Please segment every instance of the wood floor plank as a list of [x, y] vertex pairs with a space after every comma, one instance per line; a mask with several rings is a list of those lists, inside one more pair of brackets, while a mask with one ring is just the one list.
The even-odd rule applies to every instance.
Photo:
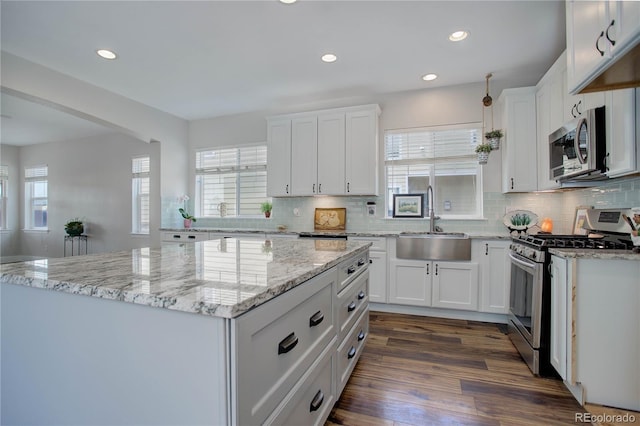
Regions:
[[573, 424], [575, 413], [584, 411], [559, 380], [540, 378], [532, 375], [506, 335], [503, 325], [469, 321], [372, 312], [370, 316], [370, 334], [360, 360], [328, 420], [326, 425], [390, 425], [397, 426], [420, 425], [548, 425]]

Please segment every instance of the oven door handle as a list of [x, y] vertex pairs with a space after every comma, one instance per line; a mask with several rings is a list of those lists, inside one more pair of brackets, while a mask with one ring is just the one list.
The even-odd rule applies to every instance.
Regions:
[[532, 262], [529, 262], [523, 259], [524, 258], [517, 257], [511, 252], [509, 252], [509, 256], [512, 262], [521, 267], [527, 270], [533, 274], [535, 271], [536, 264]]

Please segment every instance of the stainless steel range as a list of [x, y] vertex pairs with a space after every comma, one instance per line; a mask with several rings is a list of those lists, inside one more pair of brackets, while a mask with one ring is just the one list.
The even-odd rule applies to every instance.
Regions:
[[630, 250], [633, 246], [622, 214], [628, 214], [628, 209], [587, 210], [587, 218], [584, 228], [598, 233], [598, 237], [590, 236], [541, 234], [533, 235], [522, 235], [513, 238], [509, 254], [511, 262], [510, 303], [508, 318], [508, 328], [510, 338], [534, 374], [546, 376], [556, 374], [550, 363], [550, 317], [551, 295], [549, 269], [550, 256], [548, 252], [549, 248], [573, 248], [607, 250], [612, 249]]

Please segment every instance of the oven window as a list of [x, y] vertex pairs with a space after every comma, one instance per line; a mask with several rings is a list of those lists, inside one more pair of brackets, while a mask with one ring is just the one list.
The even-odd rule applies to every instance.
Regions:
[[512, 263], [511, 274], [510, 311], [518, 320], [525, 329], [531, 334], [532, 330], [533, 297], [534, 277], [532, 274]]

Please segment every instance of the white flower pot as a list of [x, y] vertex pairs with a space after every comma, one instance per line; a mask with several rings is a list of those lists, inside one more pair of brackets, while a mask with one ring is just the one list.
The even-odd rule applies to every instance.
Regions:
[[479, 164], [487, 164], [490, 152], [478, 152], [477, 155], [477, 159], [478, 157]]
[[500, 138], [489, 138], [488, 141], [493, 151], [494, 150], [499, 150], [500, 148]]

